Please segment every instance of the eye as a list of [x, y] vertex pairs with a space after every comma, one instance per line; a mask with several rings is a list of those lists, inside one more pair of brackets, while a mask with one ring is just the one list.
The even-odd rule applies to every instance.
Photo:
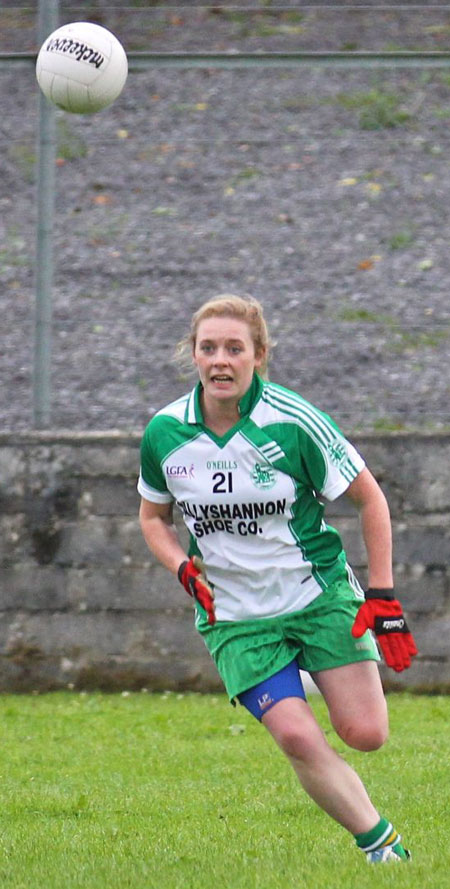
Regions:
[[210, 344], [203, 344], [200, 346], [200, 350], [205, 353], [207, 354], [211, 354], [213, 350], [213, 346]]
[[241, 351], [242, 353], [242, 348], [239, 346], [232, 346], [230, 350], [232, 353], [233, 354], [239, 354]]

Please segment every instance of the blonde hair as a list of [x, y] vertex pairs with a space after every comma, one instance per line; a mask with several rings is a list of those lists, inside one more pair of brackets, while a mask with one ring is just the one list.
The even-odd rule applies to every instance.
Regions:
[[189, 334], [184, 337], [177, 345], [175, 356], [184, 367], [192, 367], [192, 355], [195, 348], [197, 333], [200, 322], [210, 317], [227, 317], [246, 322], [249, 327], [256, 355], [264, 357], [258, 372], [266, 378], [270, 351], [273, 346], [264, 316], [262, 305], [254, 297], [243, 297], [225, 293], [212, 298], [205, 302], [192, 316]]

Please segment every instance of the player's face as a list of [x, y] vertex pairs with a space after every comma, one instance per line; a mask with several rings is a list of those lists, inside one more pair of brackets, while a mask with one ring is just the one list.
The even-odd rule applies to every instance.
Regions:
[[193, 358], [196, 365], [206, 398], [222, 401], [232, 400], [238, 402], [251, 385], [254, 371], [261, 366], [262, 356], [257, 356], [249, 325], [244, 321], [226, 317], [213, 317], [202, 320], [198, 326]]

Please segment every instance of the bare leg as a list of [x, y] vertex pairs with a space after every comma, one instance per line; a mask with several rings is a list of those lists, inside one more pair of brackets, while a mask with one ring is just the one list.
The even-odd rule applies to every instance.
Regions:
[[370, 800], [362, 782], [356, 773], [328, 744], [308, 704], [300, 698], [285, 698], [273, 706], [262, 718], [263, 723], [290, 761], [304, 789], [317, 804], [339, 823], [353, 834], [362, 833], [370, 830], [377, 824], [380, 816]]
[[311, 674], [326, 702], [332, 724], [339, 736], [350, 746], [362, 751], [376, 750], [384, 743], [388, 735], [388, 717], [386, 703], [376, 662], [372, 661], [365, 661]]

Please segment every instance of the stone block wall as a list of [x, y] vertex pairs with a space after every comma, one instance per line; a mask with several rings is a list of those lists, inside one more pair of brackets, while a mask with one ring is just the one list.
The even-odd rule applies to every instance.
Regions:
[[[135, 488], [139, 464], [140, 433], [31, 433], [0, 435], [0, 691], [24, 691], [63, 688], [218, 690], [223, 687], [202, 641], [193, 628], [192, 603], [177, 582], [151, 557], [141, 536], [137, 515], [139, 499]], [[399, 433], [352, 437], [381, 484], [391, 505], [394, 533], [394, 555], [397, 588], [421, 651], [412, 668], [399, 676], [381, 667], [384, 686], [446, 692], [450, 687], [450, 434], [417, 435]], [[365, 583], [365, 555], [357, 516], [343, 497], [327, 507], [327, 519], [342, 532], [348, 556], [361, 581]]]

